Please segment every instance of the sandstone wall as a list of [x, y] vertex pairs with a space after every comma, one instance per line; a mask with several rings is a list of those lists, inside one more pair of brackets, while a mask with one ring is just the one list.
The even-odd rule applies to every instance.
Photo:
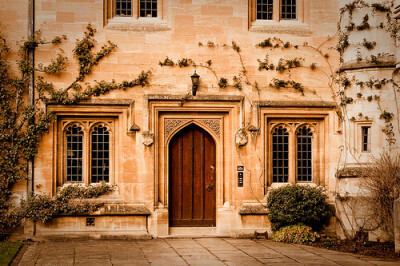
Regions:
[[[318, 157], [320, 185], [324, 186], [327, 192], [335, 190], [337, 164], [340, 158], [341, 130], [338, 118], [335, 113], [338, 85], [330, 83], [330, 78], [339, 68], [339, 55], [336, 51], [339, 1], [304, 0], [298, 21], [283, 21], [267, 24], [252, 22], [249, 16], [249, 2], [244, 0], [222, 1], [201, 0], [162, 0], [160, 18], [112, 18], [105, 21], [103, 1], [95, 0], [60, 0], [56, 1], [36, 0], [36, 29], [41, 30], [43, 38], [50, 40], [56, 35], [66, 35], [68, 40], [59, 45], [40, 45], [35, 52], [36, 63], [48, 64], [58, 53], [69, 57], [67, 71], [57, 76], [42, 75], [59, 89], [69, 85], [77, 75], [77, 61], [72, 57], [76, 39], [81, 39], [89, 22], [96, 28], [97, 49], [109, 40], [119, 47], [95, 68], [86, 81], [102, 80], [119, 82], [134, 79], [143, 70], [152, 70], [150, 85], [121, 91], [115, 91], [93, 98], [102, 105], [81, 108], [106, 116], [110, 114], [113, 105], [126, 101], [131, 102], [115, 114], [117, 121], [115, 130], [116, 142], [113, 183], [119, 188], [112, 196], [119, 202], [145, 205], [151, 212], [148, 222], [148, 231], [155, 236], [168, 234], [167, 171], [162, 163], [167, 162], [162, 119], [186, 114], [191, 119], [220, 119], [223, 131], [217, 145], [219, 159], [217, 201], [217, 234], [236, 235], [262, 230], [271, 230], [264, 216], [240, 216], [236, 211], [243, 205], [259, 205], [259, 201], [265, 202], [264, 198], [270, 185], [265, 186], [269, 170], [267, 166], [267, 120], [280, 118], [305, 120], [312, 118], [322, 122]], [[35, 159], [35, 192], [53, 195], [57, 188], [58, 163], [57, 128], [56, 122], [47, 135], [42, 136], [38, 154]], [[24, 1], [14, 1], [10, 4], [3, 0], [0, 4], [0, 12], [5, 30], [13, 43], [26, 36], [27, 20], [27, 8]], [[267, 57], [276, 67], [281, 58], [287, 60], [302, 57], [302, 66], [282, 73], [272, 70], [259, 70], [258, 60], [263, 60]], [[211, 60], [214, 73], [205, 67], [163, 67], [158, 64], [167, 57], [174, 61], [187, 57], [204, 66]], [[305, 87], [304, 95], [292, 88], [276, 88], [269, 85], [274, 78], [299, 82]], [[275, 37], [290, 43], [290, 48], [262, 48], [255, 46], [266, 39]], [[200, 83], [196, 97], [191, 96], [181, 105], [181, 101], [192, 88], [190, 77], [195, 69], [200, 76]], [[248, 136], [248, 144], [242, 147], [235, 147], [235, 134], [242, 128]], [[243, 188], [237, 186], [236, 168], [239, 164], [245, 166]], [[154, 144], [150, 146], [143, 145], [147, 131], [154, 134]], [[233, 77], [242, 75], [242, 91], [234, 87]], [[229, 85], [224, 89], [217, 85], [220, 77], [227, 77]], [[136, 134], [126, 134], [133, 122], [141, 128]], [[57, 107], [58, 112], [65, 112], [69, 117], [82, 113]], [[231, 46], [233, 40], [240, 48], [240, 56]], [[260, 131], [252, 134], [248, 131], [250, 124]], [[207, 42], [215, 43], [215, 47], [208, 47]], [[248, 73], [243, 77], [243, 65]], [[313, 70], [309, 67], [315, 63], [317, 68]], [[69, 229], [79, 231], [79, 226]], [[259, 90], [253, 85], [258, 82]]]

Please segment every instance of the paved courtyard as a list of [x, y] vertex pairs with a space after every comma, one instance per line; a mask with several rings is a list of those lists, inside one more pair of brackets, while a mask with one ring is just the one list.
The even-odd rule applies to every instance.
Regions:
[[237, 239], [225, 238], [196, 238], [194, 239], [166, 239], [121, 241], [123, 240], [95, 240], [51, 242], [38, 242], [28, 246], [18, 265], [261, 265], [266, 264], [287, 265], [400, 265], [400, 261], [385, 261], [379, 259], [343, 253], [301, 245], [297, 245], [278, 243], [267, 240]]

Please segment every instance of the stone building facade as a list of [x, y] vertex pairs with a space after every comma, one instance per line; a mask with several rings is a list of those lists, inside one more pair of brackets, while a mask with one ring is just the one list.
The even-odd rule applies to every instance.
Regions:
[[[149, 85], [121, 91], [116, 90], [73, 105], [47, 104], [42, 106], [56, 114], [57, 119], [49, 131], [40, 138], [39, 154], [34, 158], [33, 192], [54, 195], [59, 188], [71, 183], [90, 184], [103, 181], [115, 186], [114, 192], [92, 201], [106, 203], [99, 211], [89, 216], [60, 216], [48, 224], [26, 224], [24, 234], [37, 237], [68, 236], [144, 236], [163, 237], [171, 235], [243, 236], [271, 229], [267, 216], [266, 195], [270, 189], [290, 183], [323, 187], [329, 196], [330, 204], [335, 205], [335, 192], [346, 193], [356, 187], [357, 178], [337, 174], [338, 170], [368, 162], [370, 153], [377, 154], [387, 146], [382, 129], [385, 125], [375, 107], [365, 104], [365, 99], [358, 99], [356, 86], [347, 89], [354, 99], [344, 116], [340, 83], [334, 82], [344, 70], [348, 76], [389, 77], [395, 69], [396, 43], [387, 31], [379, 28], [354, 36], [353, 45], [344, 53], [342, 62], [336, 49], [340, 36], [337, 26], [339, 21], [346, 26], [339, 9], [352, 1], [310, 0], [271, 0], [267, 1], [245, 0], [126, 0], [34, 0], [34, 26], [46, 39], [65, 34], [68, 38], [58, 46], [42, 45], [35, 49], [35, 62], [46, 65], [60, 53], [69, 58], [66, 72], [56, 76], [37, 73], [61, 88], [69, 86], [78, 73], [72, 50], [89, 23], [96, 29], [97, 49], [109, 40], [119, 47], [102, 60], [85, 82], [133, 80], [141, 71], [152, 70]], [[11, 2], [0, 0], [0, 16], [3, 30], [12, 44], [27, 36], [29, 21], [29, 1], [17, 0]], [[373, 37], [381, 51], [392, 55], [383, 66], [371, 65], [352, 67], [351, 62], [357, 62], [357, 44], [365, 35]], [[394, 113], [399, 104], [393, 101], [390, 88], [381, 91], [382, 106]], [[14, 188], [15, 199], [26, 198], [26, 184], [22, 182]], [[166, 58], [176, 62], [189, 59], [189, 66], [161, 66]], [[196, 72], [200, 81], [194, 96], [191, 76]], [[333, 218], [327, 228], [341, 230]], [[395, 118], [393, 123], [397, 137], [399, 125]], [[380, 16], [370, 15], [379, 26]], [[221, 78], [226, 78], [227, 84], [221, 83]]]

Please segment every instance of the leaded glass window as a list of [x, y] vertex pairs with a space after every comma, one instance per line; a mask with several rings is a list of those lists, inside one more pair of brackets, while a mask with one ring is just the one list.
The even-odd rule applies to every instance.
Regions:
[[140, 17], [157, 17], [157, 0], [140, 0]]
[[132, 16], [132, 4], [131, 0], [115, 0], [115, 15], [118, 16]]
[[273, 12], [273, 0], [257, 0], [257, 19], [260, 20], [272, 20]]
[[313, 135], [310, 129], [311, 128], [303, 127], [298, 130], [296, 138], [297, 138], [297, 181], [302, 182], [312, 182], [312, 137]]
[[274, 130], [272, 137], [272, 170], [273, 182], [288, 182], [289, 170], [289, 135], [286, 129], [282, 126]]
[[371, 150], [371, 136], [370, 131], [371, 127], [369, 126], [363, 126], [362, 128], [361, 126], [362, 132], [362, 151], [365, 152], [370, 152]]
[[66, 182], [82, 182], [82, 178], [83, 168], [82, 164], [83, 158], [83, 135], [82, 128], [75, 125], [68, 128], [65, 135], [66, 141]]
[[284, 19], [296, 19], [296, 0], [281, 0], [281, 18]]
[[92, 146], [91, 153], [91, 182], [95, 183], [103, 181], [105, 182], [109, 182], [110, 153], [110, 137], [106, 127], [100, 126], [95, 127], [91, 135], [91, 142]]

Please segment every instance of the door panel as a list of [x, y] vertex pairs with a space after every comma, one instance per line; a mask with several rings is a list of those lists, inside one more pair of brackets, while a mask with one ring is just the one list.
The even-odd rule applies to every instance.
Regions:
[[169, 218], [170, 226], [215, 226], [216, 206], [215, 170], [216, 152], [215, 143], [211, 136], [205, 131], [196, 125], [192, 124], [178, 132], [171, 141], [169, 147]]

